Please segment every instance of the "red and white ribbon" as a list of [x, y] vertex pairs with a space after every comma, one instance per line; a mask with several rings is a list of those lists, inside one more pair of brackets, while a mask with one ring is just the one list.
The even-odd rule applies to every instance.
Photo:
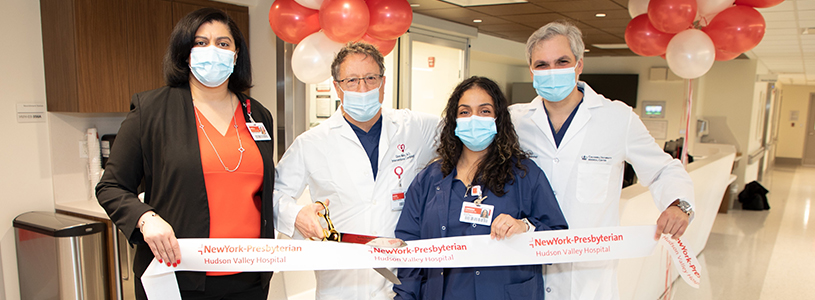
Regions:
[[[219, 271], [256, 272], [310, 270], [362, 269], [387, 267], [436, 268], [518, 265], [576, 262], [642, 257], [651, 255], [658, 243], [653, 238], [656, 227], [652, 225], [532, 232], [517, 235], [501, 241], [493, 240], [487, 235], [455, 237], [410, 241], [406, 247], [395, 249], [376, 248], [357, 244], [295, 240], [263, 239], [178, 239], [183, 259], [175, 269], [153, 261], [141, 278], [149, 299], [181, 299], [174, 271]], [[666, 245], [682, 278], [693, 287], [698, 287], [701, 270], [693, 252], [682, 241], [663, 236], [659, 242]], [[493, 253], [501, 255], [487, 255]]]

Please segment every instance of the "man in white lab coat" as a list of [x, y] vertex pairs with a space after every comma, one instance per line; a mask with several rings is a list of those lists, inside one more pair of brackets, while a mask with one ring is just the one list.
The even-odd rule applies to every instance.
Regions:
[[[656, 221], [655, 240], [663, 233], [678, 237], [683, 234], [693, 213], [693, 183], [681, 163], [663, 152], [650, 135], [639, 118], [630, 107], [619, 101], [612, 101], [595, 92], [585, 82], [578, 82], [578, 76], [582, 73], [584, 46], [580, 30], [572, 24], [556, 22], [543, 26], [530, 37], [527, 43], [527, 59], [533, 79], [533, 84], [539, 96], [529, 103], [511, 106], [510, 111], [522, 148], [530, 152], [530, 156], [544, 171], [550, 182], [570, 229], [620, 226], [619, 202], [625, 160], [633, 165], [640, 183], [648, 187], [661, 214]], [[619, 299], [616, 275], [616, 261], [555, 264], [545, 266], [544, 271], [546, 298], [551, 299]]]
[[[295, 201], [308, 185], [312, 201], [322, 201], [328, 204], [331, 219], [338, 232], [393, 237], [404, 199], [403, 195], [416, 174], [435, 156], [435, 140], [439, 118], [429, 114], [400, 109], [381, 108], [385, 83], [383, 55], [370, 44], [354, 43], [346, 46], [338, 53], [332, 65], [332, 74], [342, 105], [328, 120], [297, 137], [281, 159], [276, 169], [275, 195], [276, 229], [285, 235], [316, 239], [324, 235], [316, 213], [324, 208], [318, 204], [299, 206]], [[391, 283], [370, 268], [360, 270], [316, 271], [317, 299], [392, 299], [394, 295]]]

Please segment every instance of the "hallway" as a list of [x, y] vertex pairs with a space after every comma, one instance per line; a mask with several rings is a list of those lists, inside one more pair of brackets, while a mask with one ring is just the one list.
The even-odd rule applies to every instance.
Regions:
[[718, 300], [733, 299], [745, 300], [786, 299], [815, 299], [815, 228], [809, 228], [809, 221], [815, 222], [815, 218], [812, 214], [812, 202], [815, 197], [815, 168], [792, 165], [776, 165], [774, 169], [768, 172], [762, 185], [770, 191], [768, 198], [771, 208], [767, 211], [747, 211], [733, 208], [726, 214], [718, 214], [706, 247], [698, 258], [703, 267], [703, 285], [697, 290], [692, 288], [679, 279], [674, 283], [674, 289], [670, 296], [662, 299], [714, 299]]

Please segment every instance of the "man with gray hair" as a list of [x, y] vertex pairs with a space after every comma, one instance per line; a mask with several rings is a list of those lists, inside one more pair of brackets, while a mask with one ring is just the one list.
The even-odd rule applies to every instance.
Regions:
[[[317, 214], [324, 209], [321, 204], [297, 205], [296, 200], [308, 185], [312, 202], [321, 201], [328, 205], [332, 222], [340, 232], [366, 235], [394, 237], [394, 230], [402, 209], [404, 194], [414, 177], [435, 156], [435, 140], [439, 118], [429, 114], [382, 107], [385, 77], [384, 57], [373, 45], [362, 43], [350, 43], [339, 51], [332, 65], [333, 83], [342, 104], [329, 119], [297, 137], [277, 165], [275, 187], [275, 228], [284, 234], [298, 238], [321, 239], [325, 235]], [[316, 299], [392, 299], [394, 294], [391, 283], [371, 269], [349, 270], [315, 271], [317, 283]]]
[[[666, 233], [677, 239], [684, 233], [693, 215], [693, 183], [680, 162], [667, 155], [655, 142], [639, 118], [630, 107], [619, 101], [612, 101], [593, 91], [590, 86], [577, 80], [584, 69], [582, 32], [574, 25], [562, 22], [553, 22], [542, 27], [528, 38], [526, 56], [535, 88], [538, 96], [529, 103], [511, 106], [510, 112], [522, 147], [545, 173], [550, 182], [570, 229], [620, 226], [619, 202], [621, 191], [624, 162], [632, 164], [638, 176], [639, 182], [650, 189], [658, 209], [662, 212], [656, 221], [657, 227], [654, 238]], [[590, 262], [545, 265], [544, 272], [546, 297], [552, 299], [619, 299], [616, 275], [616, 261]]]

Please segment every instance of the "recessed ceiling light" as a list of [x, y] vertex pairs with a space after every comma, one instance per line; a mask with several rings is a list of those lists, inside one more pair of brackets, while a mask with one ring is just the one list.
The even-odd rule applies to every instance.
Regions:
[[594, 15], [597, 17], [600, 18], [606, 17], [606, 14], [604, 13], [598, 13]]
[[420, 7], [420, 4], [410, 4], [411, 7]]
[[621, 44], [592, 44], [592, 46], [601, 49], [628, 49], [628, 48], [627, 44], [623, 43], [619, 43]]
[[482, 20], [480, 19], [474, 19], [473, 22], [476, 23], [482, 23]]
[[502, 4], [523, 3], [527, 3], [527, 0], [441, 0], [441, 1], [454, 4], [463, 7], [476, 6], [491, 5]]
[[588, 49], [584, 49], [584, 52], [589, 52], [592, 50]]

